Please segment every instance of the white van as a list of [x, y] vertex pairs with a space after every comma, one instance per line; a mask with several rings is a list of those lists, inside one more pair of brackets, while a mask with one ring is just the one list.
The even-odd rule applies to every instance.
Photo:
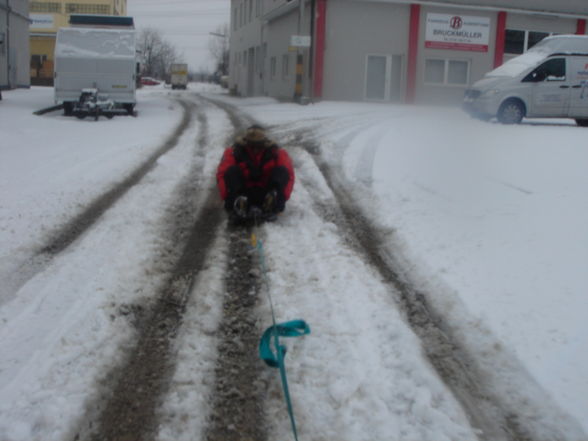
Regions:
[[574, 118], [579, 126], [588, 126], [588, 36], [570, 35], [560, 35], [546, 38], [525, 53], [508, 61], [501, 66], [488, 73], [465, 92], [463, 108], [473, 116], [487, 120], [496, 117], [501, 123], [512, 124], [519, 123], [523, 117], [536, 118]]

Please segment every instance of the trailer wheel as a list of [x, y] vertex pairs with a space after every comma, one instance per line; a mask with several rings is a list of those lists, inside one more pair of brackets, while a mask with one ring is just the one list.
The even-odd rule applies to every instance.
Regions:
[[124, 108], [127, 112], [128, 115], [133, 116], [134, 112], [134, 104], [126, 103], [128, 104], [124, 104]]
[[67, 116], [72, 116], [73, 114], [73, 103], [71, 102], [64, 102], [63, 105], [64, 115]]

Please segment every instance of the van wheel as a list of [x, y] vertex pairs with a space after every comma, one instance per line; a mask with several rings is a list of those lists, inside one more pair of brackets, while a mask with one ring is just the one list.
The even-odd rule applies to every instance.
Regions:
[[577, 119], [575, 120], [578, 126], [584, 127], [588, 127], [588, 119]]
[[504, 102], [500, 107], [498, 112], [497, 117], [500, 122], [504, 124], [516, 124], [520, 123], [525, 114], [525, 111], [523, 103], [515, 99], [511, 99]]

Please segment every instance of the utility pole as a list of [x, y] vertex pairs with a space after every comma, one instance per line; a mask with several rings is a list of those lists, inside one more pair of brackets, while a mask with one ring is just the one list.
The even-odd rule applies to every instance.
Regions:
[[[301, 102], [302, 100], [304, 68], [303, 63], [303, 52], [304, 48], [298, 45], [297, 52], [296, 75], [296, 79], [294, 99], [297, 102]], [[300, 36], [302, 35], [302, 27], [304, 16], [304, 4], [305, 0], [299, 0], [298, 28], [297, 34]]]
[[4, 39], [3, 43], [5, 48], [6, 68], [6, 76], [7, 86], [9, 90], [11, 87], [11, 68], [10, 45], [10, 16], [12, 12], [10, 4], [10, 0], [6, 0], [6, 5], [2, 7], [6, 12], [6, 27]]

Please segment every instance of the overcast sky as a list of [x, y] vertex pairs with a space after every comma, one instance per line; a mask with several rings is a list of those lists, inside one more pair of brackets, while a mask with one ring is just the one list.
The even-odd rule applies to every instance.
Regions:
[[191, 70], [198, 70], [203, 67], [213, 72], [214, 64], [209, 55], [209, 39], [214, 38], [210, 33], [216, 31], [219, 25], [230, 22], [230, 0], [127, 0], [128, 15], [134, 17], [136, 29], [140, 30], [146, 27], [152, 27], [160, 30], [165, 39], [175, 46], [179, 52], [183, 55]]

